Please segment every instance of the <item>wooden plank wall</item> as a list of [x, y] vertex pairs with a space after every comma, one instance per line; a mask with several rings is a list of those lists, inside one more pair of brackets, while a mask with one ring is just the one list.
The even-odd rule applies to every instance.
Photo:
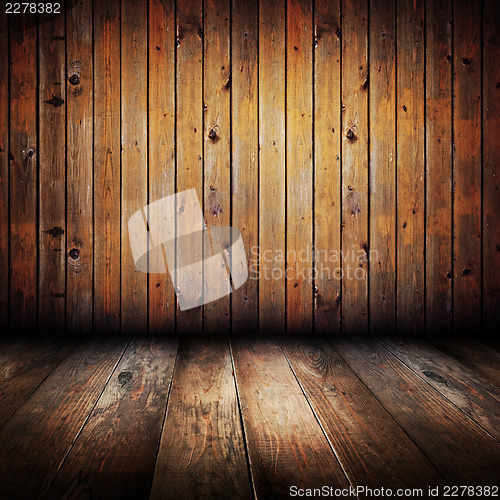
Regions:
[[[309, 333], [492, 333], [500, 318], [500, 232], [499, 228], [500, 142], [500, 16], [495, 0], [305, 0], [114, 0], [106, 2], [84, 0], [63, 5], [60, 15], [3, 14], [0, 21], [0, 316], [12, 331], [125, 332], [200, 332], [283, 331]], [[251, 278], [232, 295], [193, 310], [179, 311], [170, 274], [145, 274], [135, 270], [128, 238], [128, 217], [137, 210], [162, 197], [195, 187], [208, 225], [234, 225], [243, 234]]]

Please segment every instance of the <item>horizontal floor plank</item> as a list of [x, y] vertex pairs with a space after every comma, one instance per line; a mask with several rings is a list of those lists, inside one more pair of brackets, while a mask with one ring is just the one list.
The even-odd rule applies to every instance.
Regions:
[[374, 340], [332, 339], [332, 345], [410, 437], [432, 462], [450, 484], [461, 485], [494, 485], [498, 480], [498, 465], [500, 461], [500, 444], [491, 436], [442, 396], [439, 392], [424, 381], [392, 354]]
[[500, 354], [493, 350], [471, 339], [431, 339], [431, 343], [446, 353], [454, 357], [466, 366], [476, 371], [495, 385], [500, 389]]
[[496, 438], [500, 441], [500, 389], [495, 386], [471, 369], [427, 343], [416, 339], [379, 339], [379, 342], [428, 383]]
[[317, 488], [323, 485], [341, 488], [348, 487], [348, 482], [326, 438], [286, 360], [279, 346], [275, 341], [233, 339], [232, 344], [232, 352], [251, 469], [257, 498], [288, 498], [292, 484], [301, 488]]
[[21, 346], [12, 349], [0, 364], [0, 428], [9, 418], [51, 372], [68, 354], [75, 345], [76, 341], [34, 341], [27, 340], [20, 342]]
[[151, 499], [191, 499], [204, 498], [251, 499], [251, 490], [232, 368], [228, 340], [224, 338], [208, 338], [199, 339], [188, 337], [180, 341], [165, 422], [160, 445], [151, 494]]
[[281, 343], [285, 354], [315, 413], [318, 417], [351, 483], [356, 486], [367, 486], [373, 488], [414, 488], [442, 484], [443, 478], [431, 463], [344, 361], [324, 339], [309, 340], [283, 339]]
[[132, 340], [115, 370], [97, 404], [51, 486], [47, 498], [58, 499], [76, 494], [79, 490], [94, 499], [149, 498], [149, 495], [177, 348], [176, 340], [156, 337]]
[[36, 498], [44, 493], [57, 472], [58, 467], [68, 452], [98, 399], [128, 342], [126, 339], [110, 339], [105, 341], [87, 341], [80, 343], [46, 379], [37, 390], [0, 429], [0, 469], [2, 473], [2, 499]]

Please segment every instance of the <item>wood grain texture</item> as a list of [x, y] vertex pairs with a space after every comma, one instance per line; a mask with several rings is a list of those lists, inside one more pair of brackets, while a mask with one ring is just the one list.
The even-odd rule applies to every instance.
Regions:
[[280, 348], [274, 341], [233, 339], [232, 350], [239, 398], [256, 498], [285, 498], [289, 496], [290, 485], [296, 485], [300, 488], [313, 488], [324, 484], [338, 488], [347, 486], [347, 480], [318, 422], [310, 410], [309, 405]]
[[38, 27], [39, 39], [39, 94], [38, 98], [39, 112], [39, 265], [38, 305], [39, 311], [39, 327], [42, 331], [61, 332], [65, 327], [65, 296], [66, 282], [65, 251], [66, 245], [65, 230], [66, 224], [65, 215], [66, 160], [65, 155], [66, 127], [66, 115], [65, 103], [66, 95], [65, 54], [65, 25], [63, 16], [56, 16], [52, 22], [40, 22]]
[[285, 73], [285, 15], [286, 5], [284, 0], [273, 2], [259, 0], [259, 227], [259, 326], [262, 331], [271, 330], [282, 331], [285, 327], [286, 316], [285, 303], [285, 276], [286, 246], [285, 233], [286, 221], [285, 148], [285, 90], [286, 86]]
[[370, 49], [369, 65], [369, 132], [370, 136], [369, 153], [369, 202], [370, 206], [369, 227], [369, 284], [370, 328], [372, 332], [394, 332], [396, 327], [396, 164], [396, 6], [394, 1], [379, 0], [370, 3], [369, 45]]
[[155, 472], [151, 494], [151, 499], [206, 498], [252, 498], [239, 413], [228, 342], [222, 337], [210, 339], [182, 340], [179, 346], [175, 370]]
[[500, 232], [498, 228], [498, 219], [500, 212], [500, 138], [498, 132], [500, 128], [500, 56], [498, 48], [500, 41], [500, 14], [495, 1], [486, 0], [483, 7], [482, 76], [483, 115], [482, 142], [483, 146], [482, 157], [482, 215], [483, 287], [483, 319], [485, 333], [494, 336], [500, 321]]
[[[203, 331], [254, 331], [326, 332], [427, 333], [429, 338], [439, 333], [494, 333], [497, 321], [500, 259], [498, 185], [498, 18], [493, 1], [367, 0], [201, 0], [93, 1], [70, 1], [61, 15], [3, 15], [0, 21], [0, 81], [0, 319], [17, 331], [56, 329], [70, 333]], [[138, 272], [133, 261], [128, 232], [129, 216], [150, 203], [190, 188], [195, 189], [208, 226], [233, 226], [241, 231], [248, 258], [250, 279], [234, 293], [188, 311], [177, 309], [175, 274]], [[214, 287], [214, 275], [206, 277], [206, 294]], [[202, 290], [191, 290], [202, 304]], [[138, 238], [148, 238], [147, 223]]]
[[[183, 111], [178, 114], [176, 122], [177, 171], [176, 186], [176, 192], [191, 189], [195, 189], [201, 205], [204, 191], [203, 158], [204, 153], [203, 126], [204, 122], [203, 109], [203, 6], [201, 0], [178, 1], [176, 14], [177, 18], [176, 34], [177, 60], [176, 82], [177, 96], [177, 109]], [[180, 333], [200, 333], [202, 329], [202, 308], [196, 308], [183, 312], [178, 310], [177, 319], [177, 328]]]
[[0, 316], [3, 320], [3, 322], [8, 324], [9, 312], [9, 226], [9, 169], [10, 165], [9, 154], [9, 110], [10, 106], [9, 99], [9, 39], [8, 16], [0, 16], [0, 46], [4, 48], [0, 55], [0, 233], [3, 237], [0, 237]]
[[453, 300], [452, 295], [453, 288], [452, 235], [452, 109], [452, 1], [437, 2], [427, 1], [426, 6], [426, 122], [426, 273], [426, 320], [427, 334], [434, 335], [446, 331], [450, 332], [452, 328]]
[[76, 494], [79, 489], [83, 490], [83, 494], [95, 498], [118, 499], [128, 497], [148, 499], [175, 359], [177, 342], [168, 338], [155, 337], [132, 340], [113, 373], [82, 431], [65, 460], [49, 490], [46, 498], [58, 499]]
[[291, 340], [287, 339], [281, 342], [283, 350], [309, 402], [337, 456], [342, 467], [353, 486], [364, 486], [372, 488], [412, 488], [443, 484], [443, 479], [431, 463], [393, 419], [336, 352], [323, 339]]
[[298, 332], [311, 333], [313, 324], [313, 287], [314, 283], [313, 266], [313, 214], [312, 109], [313, 103], [312, 90], [313, 66], [312, 62], [313, 38], [312, 0], [287, 0], [286, 51], [286, 155], [287, 159], [286, 176], [286, 247], [287, 251], [286, 266], [286, 319], [287, 331], [293, 334]]
[[249, 269], [249, 278], [245, 284], [231, 295], [231, 311], [232, 331], [237, 334], [258, 330], [258, 320], [259, 297], [257, 276], [258, 266], [255, 251], [259, 243], [259, 148], [258, 85], [259, 79], [258, 56], [259, 26], [258, 2], [249, 2], [245, 0], [232, 0], [232, 7], [232, 19], [231, 34], [231, 81], [230, 79], [232, 105], [231, 109], [232, 117], [232, 183], [231, 188], [232, 198], [231, 225], [241, 232], [247, 254]]
[[15, 331], [31, 331], [37, 326], [37, 230], [38, 226], [37, 215], [38, 152], [37, 143], [37, 64], [36, 55], [37, 39], [36, 26], [28, 26], [26, 17], [18, 16], [10, 21], [10, 88], [9, 177], [9, 217], [10, 227], [9, 231], [10, 253], [10, 328]]
[[[69, 355], [45, 381], [31, 398], [5, 424], [0, 431], [0, 467], [4, 475], [2, 490], [2, 496], [7, 499], [16, 498], [38, 497], [44, 494], [94, 406], [127, 344], [127, 340], [83, 343]], [[12, 460], [13, 455], [17, 457], [16, 461]]]
[[368, 88], [369, 84], [368, 63], [368, 4], [366, 0], [349, 0], [342, 9], [342, 189], [342, 333], [358, 333], [367, 331], [368, 319], [368, 143]]
[[121, 183], [120, 160], [121, 155], [120, 132], [120, 3], [116, 2], [94, 2], [94, 131], [94, 250], [95, 254], [94, 283], [94, 327], [97, 332], [116, 333], [120, 331], [120, 280], [121, 268], [120, 253]]
[[93, 242], [93, 108], [94, 91], [93, 86], [93, 56], [92, 51], [93, 33], [92, 0], [84, 0], [77, 3], [66, 12], [66, 115], [67, 119], [66, 168], [67, 181], [66, 198], [66, 321], [69, 331], [83, 333], [91, 331], [93, 318], [93, 265], [94, 261]]
[[421, 341], [416, 340], [388, 339], [384, 338], [379, 341], [386, 348], [476, 422], [498, 440], [500, 440], [500, 390], [473, 370], [469, 369], [451, 357], [444, 354], [437, 349]]
[[500, 353], [492, 350], [470, 339], [456, 339], [450, 340], [440, 338], [432, 340], [432, 343], [448, 354], [453, 356], [466, 366], [474, 370], [500, 388]]
[[121, 246], [121, 332], [142, 333], [147, 332], [147, 323], [148, 277], [146, 273], [137, 271], [134, 265], [129, 238], [128, 221], [132, 214], [148, 205], [148, 184], [147, 91], [148, 87], [147, 70], [147, 39], [144, 35], [147, 28], [147, 3], [130, 0], [122, 0], [121, 7], [121, 161], [121, 233], [122, 237]]
[[384, 348], [375, 342], [366, 340], [356, 342], [339, 339], [331, 341], [333, 346], [363, 382], [445, 478], [448, 484], [470, 484], [477, 485], [496, 484], [498, 463], [500, 456], [500, 443], [442, 396], [439, 392], [428, 384]]
[[314, 285], [314, 330], [319, 333], [324, 332], [337, 333], [340, 329], [341, 282], [339, 272], [341, 268], [340, 252], [341, 248], [341, 201], [341, 171], [340, 167], [341, 153], [341, 78], [340, 68], [341, 48], [340, 17], [340, 1], [320, 0], [314, 2], [314, 119], [313, 123], [314, 131], [314, 262], [317, 273]]
[[[210, 227], [229, 226], [231, 222], [231, 115], [230, 101], [231, 89], [230, 37], [230, 0], [205, 0], [203, 4], [204, 14], [203, 40], [204, 44], [203, 89], [204, 129], [203, 133], [204, 143], [204, 211], [206, 224]], [[204, 331], [208, 333], [221, 332], [229, 333], [230, 298], [226, 295], [204, 306]], [[215, 287], [209, 281], [210, 275], [205, 275], [206, 280], [204, 284], [205, 290]]]
[[[38, 341], [34, 342], [24, 341], [22, 347], [15, 352], [0, 364], [0, 428], [12, 415], [37, 388], [52, 371], [68, 354], [75, 344], [73, 341]], [[11, 351], [7, 346], [6, 351]]]
[[424, 234], [425, 195], [424, 186], [425, 147], [424, 124], [425, 99], [424, 90], [424, 1], [403, 0], [397, 3], [397, 167], [397, 330], [406, 333], [418, 333], [423, 331], [424, 323]]
[[457, 0], [454, 4], [454, 92], [453, 115], [454, 150], [453, 164], [454, 186], [453, 225], [454, 245], [453, 249], [454, 263], [454, 328], [456, 332], [464, 334], [481, 324], [481, 161], [481, 13], [479, 9], [470, 10], [468, 2]]
[[[175, 193], [176, 167], [175, 163], [176, 155], [175, 132], [176, 109], [175, 68], [176, 35], [175, 22], [175, 3], [168, 0], [149, 0], [149, 72], [148, 76], [149, 86], [148, 95], [149, 105], [148, 112], [149, 134], [149, 203]], [[176, 297], [169, 271], [164, 274], [150, 274], [149, 281], [148, 308], [149, 312], [149, 332], [153, 334], [171, 332], [175, 329]]]

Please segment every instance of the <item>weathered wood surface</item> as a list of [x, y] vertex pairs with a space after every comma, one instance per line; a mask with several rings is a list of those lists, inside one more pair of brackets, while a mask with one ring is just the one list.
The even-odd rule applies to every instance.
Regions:
[[88, 341], [79, 345], [44, 381], [38, 389], [15, 413], [0, 430], [0, 469], [3, 477], [2, 490], [2, 498], [37, 498], [44, 494], [89, 416], [129, 341], [125, 339], [103, 342]]
[[[414, 487], [443, 484], [443, 479], [428, 459], [419, 449], [371, 392], [366, 387], [345, 362], [324, 339], [313, 339], [305, 341], [283, 339], [281, 343], [284, 352], [295, 374], [323, 428], [327, 437], [351, 483], [355, 486], [399, 488]], [[418, 476], [414, 477], [414, 471], [419, 471]]]
[[437, 349], [422, 341], [415, 340], [381, 339], [381, 343], [385, 347], [465, 413], [500, 441], [500, 390], [486, 379], [477, 375], [475, 371], [466, 367], [451, 357], [443, 354]]
[[[364, 486], [374, 488], [423, 488], [425, 497], [428, 486], [497, 484], [500, 453], [498, 437], [498, 389], [474, 368], [464, 366], [452, 356], [421, 341], [396, 338], [359, 341], [356, 337], [295, 339], [289, 336], [273, 339], [216, 336], [178, 339], [168, 336], [113, 338], [106, 342], [90, 339], [79, 343], [44, 340], [0, 341], [0, 470], [2, 474], [1, 498], [99, 498], [111, 500], [132, 496], [136, 498], [289, 498], [292, 485], [302, 488]], [[470, 351], [478, 362], [491, 363], [486, 353], [499, 355], [491, 349], [472, 342]]]
[[96, 498], [148, 498], [152, 479], [175, 360], [177, 342], [168, 338], [155, 337], [132, 340], [113, 373], [80, 434], [71, 449], [48, 492], [47, 498], [61, 499], [73, 496], [77, 497], [79, 493]]
[[96, 256], [94, 274], [94, 326], [96, 330], [116, 333], [120, 332], [120, 265], [121, 173], [120, 102], [120, 7], [117, 3], [94, 2], [94, 129], [94, 251]]
[[234, 381], [228, 340], [223, 338], [209, 340], [198, 339], [182, 340], [179, 345], [174, 376], [156, 465], [151, 495], [152, 499], [238, 498], [251, 499], [251, 488], [246, 461], [245, 448]]
[[35, 341], [17, 349], [5, 345], [5, 351], [10, 353], [5, 359], [0, 362], [0, 428], [21, 405], [38, 387], [43, 381], [66, 356], [75, 345], [75, 341]]
[[[429, 333], [483, 331], [493, 334], [498, 323], [500, 258], [498, 185], [499, 137], [498, 9], [494, 0], [475, 1], [387, 0], [206, 0], [90, 1], [68, 2], [66, 11], [52, 18], [1, 14], [0, 30], [0, 319], [13, 330], [66, 330], [73, 332], [188, 332], [241, 330], [364, 333]], [[149, 274], [135, 270], [128, 234], [128, 217], [149, 203], [194, 187], [209, 226], [233, 225], [242, 232], [251, 277], [239, 291], [193, 310], [179, 311], [170, 272]]]
[[232, 343], [232, 350], [239, 398], [249, 457], [249, 462], [257, 498], [288, 498], [290, 485], [296, 485], [302, 488], [312, 488], [325, 484], [338, 488], [346, 487], [348, 483], [343, 471], [310, 407], [279, 346], [273, 341], [235, 339]]
[[432, 462], [449, 484], [495, 484], [498, 480], [498, 465], [500, 458], [500, 443], [406, 365], [375, 341], [348, 341], [344, 339], [331, 340], [333, 346], [368, 388], [415, 443]]

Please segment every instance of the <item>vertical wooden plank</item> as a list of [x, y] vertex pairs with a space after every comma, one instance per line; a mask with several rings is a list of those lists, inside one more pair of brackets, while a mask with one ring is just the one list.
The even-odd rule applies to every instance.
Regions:
[[[189, 189], [195, 189], [201, 204], [203, 195], [203, 61], [202, 0], [187, 0], [177, 3], [177, 38], [176, 42], [177, 52], [176, 84], [177, 92], [177, 108], [179, 112], [176, 121], [177, 147], [177, 192]], [[177, 313], [177, 326], [180, 332], [201, 332], [202, 324], [202, 307]]]
[[396, 103], [396, 59], [395, 48], [396, 36], [395, 15], [396, 11], [395, 0], [373, 0], [370, 4], [370, 72], [369, 92], [370, 164], [370, 184], [369, 188], [370, 206], [370, 251], [373, 257], [370, 261], [369, 299], [370, 303], [370, 330], [375, 333], [394, 333], [396, 325], [396, 198], [396, 127], [395, 123]]
[[13, 15], [10, 19], [10, 144], [9, 150], [10, 170], [10, 280], [10, 327], [15, 331], [33, 329], [37, 323], [37, 161], [38, 155], [37, 142], [37, 47], [36, 24], [29, 26], [27, 16]]
[[450, 332], [452, 325], [452, 136], [452, 0], [436, 2], [428, 0], [426, 4], [426, 137], [426, 218], [426, 334]]
[[[230, 0], [204, 0], [204, 91], [204, 205], [205, 221], [208, 226], [230, 226], [231, 202], [230, 154], [231, 134], [230, 109], [231, 76], [230, 57]], [[207, 332], [228, 332], [230, 300], [227, 295], [204, 306], [204, 327]], [[204, 287], [212, 287], [211, 283], [206, 283]]]
[[287, 332], [312, 332], [313, 264], [312, 238], [313, 200], [312, 130], [312, 92], [313, 88], [312, 75], [312, 51], [313, 41], [312, 2], [308, 0], [287, 0], [287, 27], [286, 52], [287, 56], [286, 79], [286, 148], [287, 154], [286, 175], [287, 197], [286, 209], [287, 223], [286, 241], [287, 255], [286, 298]]
[[285, 327], [285, 190], [285, 39], [285, 0], [271, 2], [260, 0], [259, 5], [259, 181], [259, 321], [260, 331], [282, 331]]
[[95, 254], [94, 285], [94, 325], [97, 332], [115, 333], [120, 330], [120, 109], [120, 2], [94, 2], [94, 129], [94, 248]]
[[341, 47], [340, 16], [340, 0], [315, 0], [314, 5], [314, 129], [314, 260], [317, 271], [314, 293], [314, 327], [317, 333], [336, 333], [340, 331], [341, 283], [340, 279], [341, 221], [341, 171], [340, 167], [341, 147], [341, 78], [340, 69]]
[[397, 168], [397, 328], [400, 333], [416, 333], [423, 330], [424, 324], [424, 214], [425, 209], [424, 174], [424, 105], [424, 2], [420, 0], [400, 0], [397, 4]]
[[453, 311], [454, 328], [457, 332], [472, 333], [480, 328], [481, 316], [481, 154], [481, 8], [470, 8], [470, 3], [463, 0], [456, 0], [454, 7], [454, 83], [453, 126], [455, 151], [453, 168], [454, 184], [453, 228], [454, 232], [454, 304]]
[[65, 326], [65, 279], [66, 275], [65, 262], [65, 186], [66, 182], [65, 151], [66, 130], [65, 125], [65, 32], [64, 14], [39, 23], [39, 177], [39, 260], [40, 264], [39, 287], [39, 326], [42, 331], [61, 332]]
[[122, 0], [121, 9], [121, 143], [122, 201], [121, 214], [122, 218], [121, 273], [121, 332], [138, 333], [147, 331], [147, 274], [136, 270], [132, 256], [128, 230], [128, 221], [131, 215], [147, 205], [148, 186], [147, 121], [147, 90], [148, 86], [147, 63], [147, 3], [132, 0]]
[[499, 229], [500, 207], [500, 139], [499, 135], [500, 125], [500, 13], [497, 2], [490, 0], [485, 0], [483, 18], [483, 139], [483, 287], [483, 307], [484, 317], [483, 322], [485, 333], [492, 335], [497, 332], [500, 316], [500, 233]]
[[67, 108], [67, 235], [66, 317], [67, 326], [70, 331], [84, 333], [92, 330], [93, 274], [93, 165], [92, 161], [93, 133], [93, 68], [92, 45], [93, 30], [92, 21], [92, 0], [82, 0], [66, 11], [66, 32]]
[[255, 248], [258, 244], [258, 184], [259, 180], [258, 161], [258, 3], [244, 0], [232, 0], [231, 53], [232, 130], [232, 225], [240, 230], [247, 253], [249, 268], [249, 278], [245, 284], [231, 295], [232, 305], [231, 315], [233, 332], [255, 331], [258, 327], [258, 283], [256, 271]]
[[[150, 0], [149, 9], [149, 138], [149, 201], [153, 202], [175, 193], [175, 35], [175, 3], [169, 0]], [[149, 332], [156, 333], [174, 330], [176, 304], [175, 293], [170, 274], [165, 274], [150, 274], [148, 302], [149, 314]]]
[[9, 45], [8, 16], [0, 16], [0, 46], [4, 48], [0, 54], [0, 233], [2, 236], [0, 239], [0, 317], [4, 325], [8, 325], [8, 313], [9, 303], [8, 299], [9, 291], [9, 176], [9, 49]]
[[364, 333], [367, 329], [368, 304], [367, 300], [368, 246], [368, 87], [368, 9], [366, 0], [349, 0], [343, 5], [342, 36], [342, 259], [343, 263], [342, 276], [342, 332], [347, 333]]

